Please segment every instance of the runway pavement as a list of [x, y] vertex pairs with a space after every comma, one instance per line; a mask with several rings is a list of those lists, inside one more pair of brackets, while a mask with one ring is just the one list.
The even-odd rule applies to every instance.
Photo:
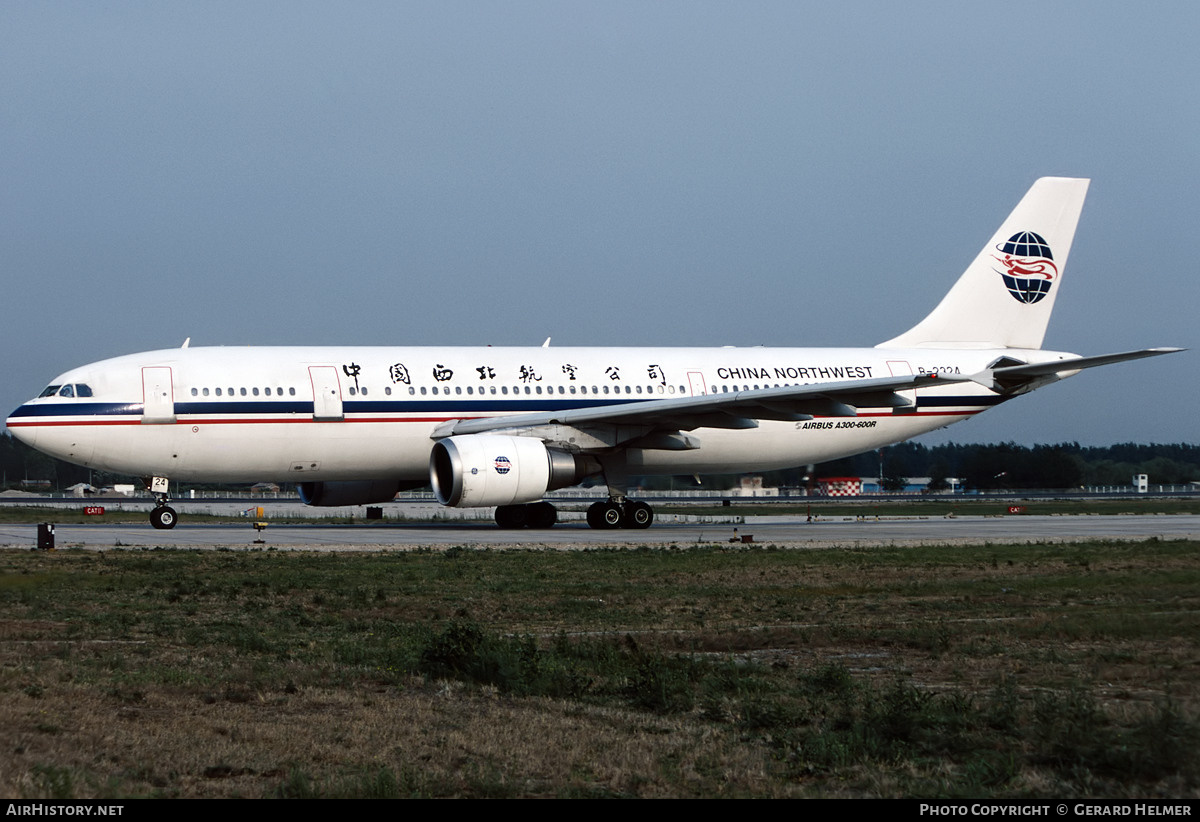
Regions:
[[[147, 524], [111, 524], [55, 525], [55, 538], [58, 549], [169, 548], [189, 549], [368, 550], [411, 549], [417, 547], [446, 548], [452, 546], [529, 547], [567, 550], [601, 546], [684, 545], [751, 541], [795, 548], [837, 546], [1062, 542], [1088, 540], [1200, 539], [1200, 515], [1041, 516], [1016, 515], [1001, 517], [907, 518], [859, 519], [838, 517], [809, 522], [802, 516], [747, 517], [744, 522], [674, 522], [667, 516], [647, 530], [597, 531], [578, 523], [566, 523], [547, 530], [502, 530], [489, 523], [412, 524], [392, 522], [352, 525], [272, 525], [260, 534], [249, 525], [204, 525], [183, 523], [171, 531], [154, 530]], [[35, 548], [37, 525], [0, 525], [0, 547]]]

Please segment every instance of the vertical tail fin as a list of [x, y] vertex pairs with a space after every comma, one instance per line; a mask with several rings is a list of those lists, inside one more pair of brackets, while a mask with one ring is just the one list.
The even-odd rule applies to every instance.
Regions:
[[914, 328], [877, 346], [881, 348], [1040, 348], [1061, 280], [1089, 183], [1087, 179], [1045, 177], [1035, 183], [936, 308]]

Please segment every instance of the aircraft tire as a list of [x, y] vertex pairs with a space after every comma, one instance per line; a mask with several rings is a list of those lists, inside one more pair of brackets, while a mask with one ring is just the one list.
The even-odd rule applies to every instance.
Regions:
[[557, 510], [553, 504], [544, 501], [527, 505], [527, 527], [534, 529], [545, 529], [553, 527], [558, 522]]
[[151, 525], [156, 529], [167, 530], [174, 528], [178, 520], [175, 510], [168, 506], [158, 506], [151, 511], [150, 516]]
[[655, 519], [652, 507], [647, 503], [636, 501], [626, 503], [621, 522], [621, 527], [629, 529], [648, 529]]
[[496, 507], [495, 520], [498, 526], [503, 529], [519, 529], [528, 526], [529, 506], [521, 505], [505, 505]]
[[597, 502], [590, 506], [587, 513], [587, 521], [589, 526], [595, 529], [613, 529], [621, 527], [623, 513], [620, 505], [610, 501], [605, 502]]

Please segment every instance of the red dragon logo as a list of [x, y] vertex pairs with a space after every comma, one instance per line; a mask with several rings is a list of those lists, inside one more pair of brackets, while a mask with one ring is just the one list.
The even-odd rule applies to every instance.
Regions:
[[1049, 293], [1052, 281], [1059, 274], [1050, 249], [1044, 238], [1034, 232], [1024, 231], [1013, 235], [1007, 242], [996, 246], [1003, 256], [992, 256], [1004, 269], [995, 269], [1001, 276], [1006, 287], [1012, 296], [1021, 303], [1030, 304], [1038, 302]]

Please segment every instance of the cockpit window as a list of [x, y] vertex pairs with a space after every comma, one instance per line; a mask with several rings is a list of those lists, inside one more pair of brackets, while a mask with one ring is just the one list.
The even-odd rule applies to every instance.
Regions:
[[85, 384], [55, 384], [47, 387], [39, 396], [40, 398], [56, 396], [67, 398], [84, 397], [93, 397], [93, 392], [89, 385]]

